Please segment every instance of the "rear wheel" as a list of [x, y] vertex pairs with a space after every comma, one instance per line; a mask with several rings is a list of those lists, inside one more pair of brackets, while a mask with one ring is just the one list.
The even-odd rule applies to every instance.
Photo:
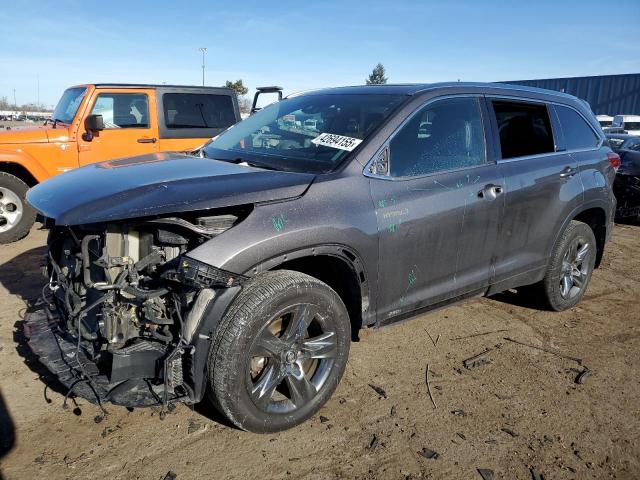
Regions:
[[34, 209], [27, 203], [25, 198], [27, 190], [29, 189], [28, 185], [15, 176], [4, 172], [0, 172], [0, 244], [7, 244], [18, 240], [26, 236], [35, 221], [36, 213]]
[[218, 328], [209, 360], [209, 392], [219, 410], [240, 428], [258, 433], [279, 431], [295, 426], [313, 415], [331, 396], [344, 372], [350, 345], [350, 323], [345, 306], [335, 291], [319, 280], [301, 273], [283, 270], [263, 273], [247, 283]]
[[554, 250], [544, 278], [538, 286], [543, 298], [551, 309], [557, 311], [563, 311], [576, 305], [580, 301], [586, 290], [595, 266], [596, 254], [596, 241], [592, 229], [584, 223], [577, 221], [571, 221], [558, 242]]

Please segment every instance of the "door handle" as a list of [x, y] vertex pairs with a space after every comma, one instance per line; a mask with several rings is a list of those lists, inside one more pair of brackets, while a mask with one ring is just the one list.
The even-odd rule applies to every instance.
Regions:
[[158, 139], [154, 138], [140, 138], [136, 140], [139, 143], [156, 143]]
[[483, 189], [478, 192], [478, 197], [489, 200], [495, 200], [497, 196], [501, 194], [503, 190], [502, 186], [493, 184], [487, 184]]
[[568, 166], [564, 168], [564, 170], [558, 175], [562, 178], [570, 178], [574, 176], [577, 172], [577, 169], [569, 166]]

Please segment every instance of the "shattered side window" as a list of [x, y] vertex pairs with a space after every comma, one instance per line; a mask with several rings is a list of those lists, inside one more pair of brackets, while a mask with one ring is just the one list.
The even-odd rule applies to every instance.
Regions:
[[417, 176], [486, 164], [484, 135], [478, 98], [463, 97], [440, 100], [429, 104], [416, 113], [394, 136], [390, 143], [390, 175], [396, 177]]

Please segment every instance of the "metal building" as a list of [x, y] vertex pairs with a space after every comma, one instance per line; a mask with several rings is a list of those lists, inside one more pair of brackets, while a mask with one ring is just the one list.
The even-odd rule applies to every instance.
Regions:
[[623, 74], [619, 75], [610, 75], [583, 77], [575, 77], [529, 80], [508, 81], [502, 83], [517, 84], [565, 92], [583, 99], [587, 101], [595, 114], [606, 114], [612, 116], [618, 114], [631, 114], [640, 115], [640, 74]]

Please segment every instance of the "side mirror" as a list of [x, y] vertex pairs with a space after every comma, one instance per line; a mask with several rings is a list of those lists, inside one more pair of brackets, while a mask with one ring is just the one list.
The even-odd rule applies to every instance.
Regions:
[[103, 117], [104, 116], [100, 115], [93, 114], [88, 116], [85, 120], [85, 129], [92, 132], [104, 130], [104, 122]]
[[102, 115], [93, 114], [86, 117], [85, 122], [85, 131], [82, 135], [82, 139], [88, 142], [92, 141], [95, 132], [99, 131], [104, 130], [104, 121]]

